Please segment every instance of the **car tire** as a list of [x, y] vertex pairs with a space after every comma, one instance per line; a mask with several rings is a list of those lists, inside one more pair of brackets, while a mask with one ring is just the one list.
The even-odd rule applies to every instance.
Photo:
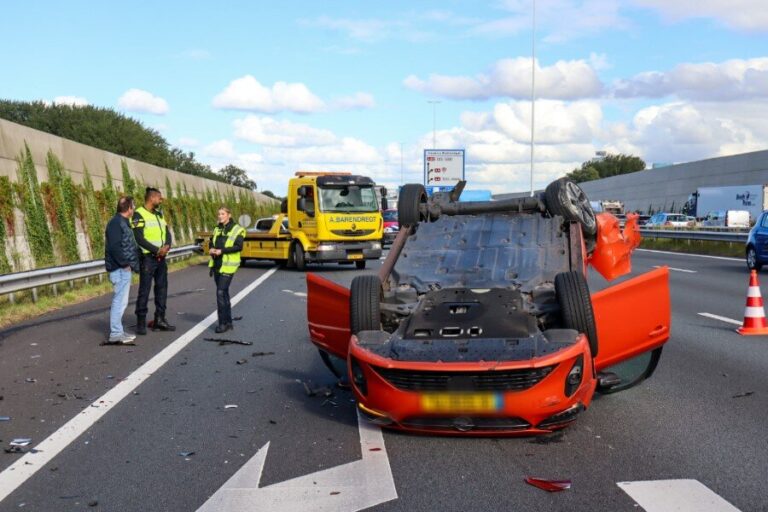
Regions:
[[594, 212], [585, 193], [576, 183], [566, 178], [561, 178], [551, 183], [546, 187], [544, 196], [546, 207], [550, 214], [562, 216], [565, 220], [579, 222], [586, 239], [595, 239], [597, 232], [597, 223]]
[[404, 226], [408, 225], [415, 226], [424, 219], [420, 211], [420, 206], [427, 203], [427, 195], [424, 186], [420, 184], [405, 184], [402, 188], [399, 194], [398, 203], [398, 222], [400, 226]]
[[352, 334], [367, 330], [381, 330], [381, 321], [380, 306], [382, 295], [382, 289], [381, 282], [377, 275], [364, 275], [356, 276], [352, 281], [350, 291], [350, 329]]
[[354, 262], [357, 269], [361, 270], [366, 268], [366, 260], [359, 260]]
[[297, 240], [293, 245], [293, 251], [292, 249], [293, 259], [293, 264], [296, 270], [303, 271], [306, 269], [306, 254], [301, 243]]
[[746, 263], [749, 270], [753, 270], [760, 271], [762, 267], [762, 263], [760, 263], [757, 257], [756, 249], [750, 245], [746, 251]]
[[563, 327], [575, 330], [586, 335], [588, 339], [592, 358], [598, 355], [598, 343], [597, 332], [590, 294], [586, 280], [582, 274], [576, 271], [558, 273], [555, 277], [555, 292], [561, 311], [561, 316]]

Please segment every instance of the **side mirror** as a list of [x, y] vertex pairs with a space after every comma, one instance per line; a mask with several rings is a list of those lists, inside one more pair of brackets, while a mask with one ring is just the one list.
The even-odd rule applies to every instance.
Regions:
[[312, 188], [310, 186], [304, 185], [298, 188], [298, 195], [303, 198], [310, 197], [312, 192]]
[[309, 217], [314, 217], [315, 214], [314, 209], [314, 201], [308, 201], [306, 197], [302, 197], [298, 199], [297, 205], [297, 209], [306, 213]]
[[388, 201], [386, 197], [382, 197], [381, 208], [383, 210], [387, 210], [388, 208]]

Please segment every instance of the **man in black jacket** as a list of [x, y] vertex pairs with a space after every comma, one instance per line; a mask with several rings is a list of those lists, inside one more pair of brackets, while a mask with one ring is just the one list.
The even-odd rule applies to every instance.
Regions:
[[117, 206], [117, 212], [107, 225], [105, 233], [105, 265], [114, 290], [114, 294], [110, 311], [110, 333], [107, 344], [132, 344], [136, 337], [125, 333], [122, 323], [122, 317], [128, 303], [132, 272], [139, 272], [139, 261], [138, 250], [130, 224], [129, 220], [134, 213], [133, 197], [128, 196], [119, 198]]

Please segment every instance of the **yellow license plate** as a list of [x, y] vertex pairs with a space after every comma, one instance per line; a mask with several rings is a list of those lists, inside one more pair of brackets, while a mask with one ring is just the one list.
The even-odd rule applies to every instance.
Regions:
[[350, 254], [346, 257], [351, 260], [356, 260], [363, 259], [363, 255], [361, 254]]
[[490, 393], [431, 393], [422, 395], [421, 400], [422, 409], [426, 412], [453, 413], [471, 413], [494, 412], [502, 408], [502, 398], [500, 394]]

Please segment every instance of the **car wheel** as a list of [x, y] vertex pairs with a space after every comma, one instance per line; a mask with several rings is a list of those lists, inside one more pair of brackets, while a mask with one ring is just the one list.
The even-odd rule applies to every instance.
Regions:
[[420, 184], [406, 184], [401, 189], [398, 200], [398, 222], [400, 226], [411, 225], [415, 226], [424, 218], [420, 212], [420, 206], [427, 203], [427, 195], [424, 186]]
[[594, 212], [585, 193], [576, 183], [566, 178], [561, 178], [549, 184], [545, 190], [545, 203], [548, 211], [553, 215], [560, 215], [568, 221], [575, 221], [580, 223], [586, 239], [595, 238], [597, 231], [597, 224]]
[[361, 270], [366, 268], [366, 260], [359, 260], [355, 262], [356, 269], [361, 269]]
[[560, 308], [563, 327], [575, 330], [586, 335], [588, 339], [592, 358], [598, 356], [598, 344], [597, 333], [591, 299], [587, 283], [583, 275], [575, 271], [556, 274], [555, 279], [555, 291]]
[[306, 268], [306, 257], [305, 252], [301, 243], [296, 241], [293, 246], [293, 262], [296, 269], [303, 272]]
[[760, 271], [762, 267], [762, 264], [758, 262], [757, 254], [755, 248], [752, 246], [748, 246], [746, 253], [746, 262], [748, 269]]
[[352, 280], [350, 292], [350, 328], [352, 335], [364, 330], [381, 330], [381, 322], [380, 305], [382, 294], [381, 282], [377, 276], [373, 275], [364, 275], [356, 277]]

